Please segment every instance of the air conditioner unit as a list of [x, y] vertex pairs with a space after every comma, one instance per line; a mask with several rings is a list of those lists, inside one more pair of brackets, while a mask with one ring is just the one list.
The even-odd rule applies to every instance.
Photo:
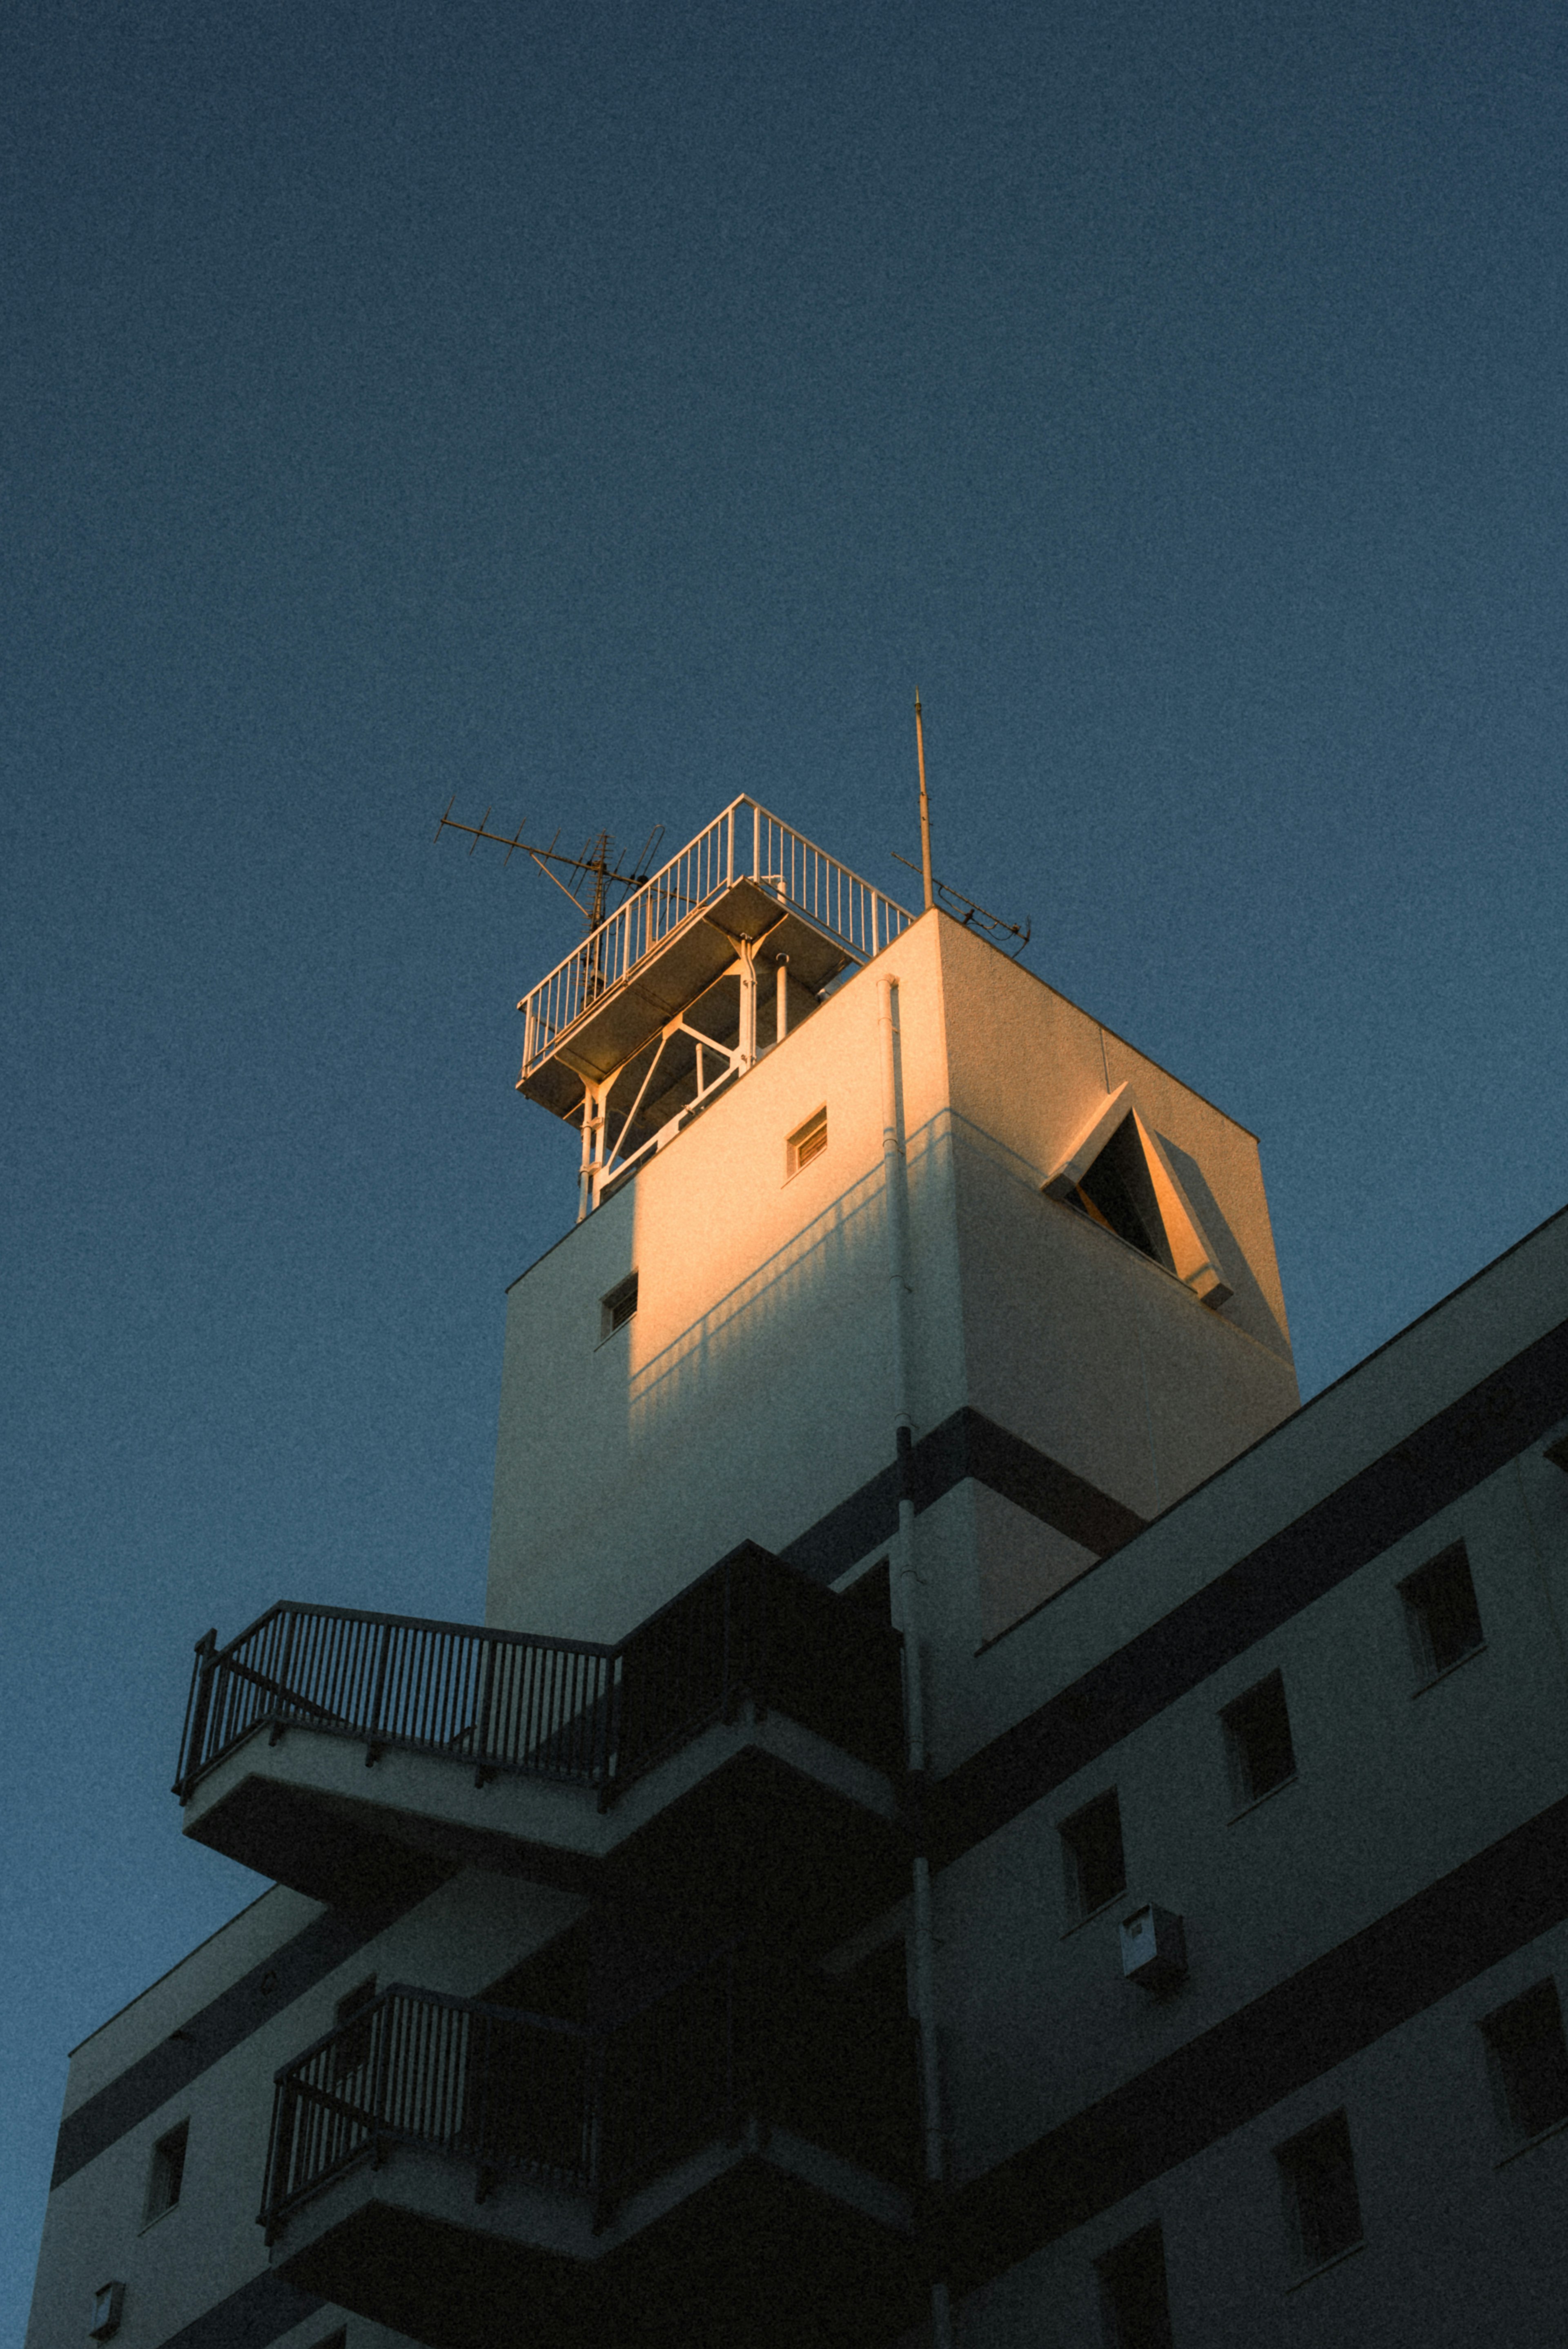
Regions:
[[1149, 1903], [1123, 1919], [1120, 1929], [1120, 1942], [1124, 1976], [1153, 1991], [1168, 1989], [1186, 1977], [1187, 1962], [1183, 1921], [1179, 1914]]

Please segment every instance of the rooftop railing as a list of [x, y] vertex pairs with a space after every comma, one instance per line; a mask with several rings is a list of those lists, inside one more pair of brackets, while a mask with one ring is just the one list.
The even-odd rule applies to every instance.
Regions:
[[595, 1002], [626, 979], [644, 957], [737, 882], [748, 877], [843, 945], [857, 961], [867, 961], [909, 926], [915, 916], [748, 797], [738, 798], [632, 895], [523, 999], [519, 1006], [525, 1018], [523, 1081]]
[[600, 2029], [394, 1984], [278, 2071], [260, 2220], [272, 2235], [289, 2211], [364, 2157], [378, 2158], [400, 2144], [465, 2160], [476, 2169], [478, 2193], [505, 2176], [591, 2196], [603, 2206], [754, 2115], [794, 2130], [895, 2182], [909, 2178], [917, 2142], [914, 2056], [902, 1995], [888, 2013], [818, 1978], [748, 1966], [734, 1945], [704, 1961], [638, 2010]]
[[174, 1791], [186, 1801], [202, 1775], [262, 1725], [302, 1726], [364, 1742], [371, 1754], [393, 1747], [465, 1762], [482, 1778], [502, 1772], [595, 1789], [603, 1803], [712, 1723], [733, 1718], [742, 1700], [779, 1710], [877, 1767], [894, 1772], [901, 1761], [901, 1642], [891, 1628], [750, 1544], [731, 1554], [615, 1646], [295, 1602], [282, 1601], [223, 1649], [211, 1631], [198, 1643]]

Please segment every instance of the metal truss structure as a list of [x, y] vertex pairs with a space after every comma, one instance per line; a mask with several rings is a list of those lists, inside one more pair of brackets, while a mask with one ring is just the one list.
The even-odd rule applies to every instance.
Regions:
[[748, 797], [740, 797], [637, 890], [519, 1003], [526, 1026], [518, 1090], [581, 1128], [579, 1221], [812, 1011], [845, 969], [869, 960], [908, 927], [915, 916]]

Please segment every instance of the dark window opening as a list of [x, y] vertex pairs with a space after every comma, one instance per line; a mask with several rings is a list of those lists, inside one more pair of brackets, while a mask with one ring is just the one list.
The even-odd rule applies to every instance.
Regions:
[[347, 2326], [340, 2326], [318, 2344], [315, 2344], [315, 2349], [347, 2349], [348, 2336]]
[[1227, 1708], [1222, 1715], [1234, 1799], [1241, 1808], [1293, 1778], [1296, 1767], [1282, 1681], [1277, 1672]]
[[1175, 1268], [1134, 1117], [1128, 1115], [1117, 1128], [1068, 1199], [1069, 1204], [1169, 1270]]
[[1069, 1906], [1076, 1920], [1087, 1917], [1126, 1891], [1126, 1876], [1118, 1798], [1113, 1788], [1064, 1823], [1060, 1828], [1066, 1874]]
[[639, 1278], [635, 1271], [600, 1299], [600, 1343], [606, 1340], [627, 1323], [637, 1313], [639, 1298]]
[[373, 2022], [366, 2012], [377, 1996], [376, 1976], [370, 1976], [356, 1986], [337, 2002], [334, 2020], [339, 2034], [334, 2045], [332, 2062], [334, 2076], [339, 2079], [361, 2068], [370, 2058]]
[[1156, 2224], [1142, 2230], [1096, 2262], [1103, 2322], [1107, 2349], [1171, 2349], [1172, 2341], [1161, 2228]]
[[1418, 1674], [1423, 1681], [1435, 1677], [1483, 1645], [1483, 1634], [1466, 1550], [1460, 1542], [1441, 1554], [1399, 1585]]
[[154, 2145], [148, 2185], [143, 2223], [150, 2223], [178, 2204], [182, 2194], [190, 2125], [186, 2120], [163, 2137]]
[[1305, 2270], [1315, 2268], [1362, 2241], [1363, 2231], [1352, 2149], [1345, 2114], [1341, 2110], [1280, 2148], [1276, 2155], [1284, 2189], [1287, 2221], [1296, 2264]]
[[1509, 2133], [1518, 2140], [1529, 2139], [1568, 2116], [1568, 2053], [1556, 1984], [1549, 1977], [1494, 2013], [1482, 2023], [1501, 2112]]

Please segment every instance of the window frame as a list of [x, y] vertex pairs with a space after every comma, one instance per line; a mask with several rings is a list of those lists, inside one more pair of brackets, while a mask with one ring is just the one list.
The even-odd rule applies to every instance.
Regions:
[[[826, 1153], [829, 1138], [827, 1104], [824, 1102], [805, 1120], [785, 1138], [785, 1185], [806, 1170]], [[802, 1147], [808, 1143], [815, 1143], [802, 1157]]]
[[639, 1301], [639, 1273], [635, 1268], [599, 1299], [600, 1327], [597, 1346], [605, 1345], [637, 1316]]
[[[1416, 1680], [1412, 1694], [1418, 1694], [1486, 1649], [1487, 1642], [1465, 1540], [1461, 1537], [1449, 1544], [1396, 1584], [1400, 1599]], [[1442, 1602], [1428, 1597], [1417, 1586], [1429, 1584], [1445, 1570], [1457, 1565], [1461, 1568], [1477, 1636], [1467, 1645], [1440, 1661], [1432, 1636], [1432, 1619]]]
[[1137, 2228], [1094, 2261], [1102, 2334], [1106, 2349], [1146, 2349], [1146, 2345], [1132, 2340], [1126, 2328], [1126, 2309], [1117, 2309], [1113, 2297], [1116, 2288], [1111, 2272], [1116, 2264], [1152, 2238], [1156, 2239], [1164, 2330], [1163, 2342], [1147, 2344], [1147, 2349], [1168, 2349], [1173, 2339], [1162, 2224], [1158, 2219]]
[[1532, 2127], [1525, 2127], [1519, 2116], [1514, 2088], [1508, 2071], [1508, 2053], [1500, 2043], [1501, 2035], [1498, 2028], [1532, 2001], [1541, 2000], [1543, 1992], [1556, 2017], [1558, 2049], [1563, 2057], [1563, 2068], [1568, 2072], [1568, 2029], [1564, 2026], [1561, 1998], [1555, 1976], [1550, 1972], [1477, 2020], [1505, 2161], [1568, 2126], [1568, 2095], [1556, 2115]]
[[145, 2186], [140, 2230], [144, 2231], [179, 2207], [182, 2199], [189, 2151], [190, 2120], [188, 2116], [160, 2135], [152, 2146]]
[[[1126, 1896], [1127, 1877], [1124, 1832], [1117, 1785], [1111, 1785], [1056, 1823], [1063, 1860], [1064, 1898], [1068, 1920], [1064, 1930], [1069, 1933], [1122, 1902]], [[1096, 1813], [1103, 1813], [1111, 1806], [1115, 1810], [1117, 1851], [1120, 1860], [1120, 1881], [1091, 1905], [1085, 1891], [1082, 1852], [1074, 1832], [1085, 1825]]]
[[[1298, 1781], [1300, 1766], [1282, 1670], [1272, 1670], [1220, 1709], [1220, 1715], [1231, 1800], [1231, 1818], [1238, 1818]], [[1271, 1690], [1277, 1690], [1290, 1761], [1289, 1770], [1262, 1787], [1254, 1784], [1242, 1723], [1246, 1713]]]
[[[1273, 2148], [1293, 2283], [1304, 2282], [1363, 2248], [1366, 2239], [1359, 2181], [1346, 2110], [1343, 2106], [1312, 2122]], [[1302, 2185], [1307, 2171], [1307, 2158], [1314, 2140], [1325, 2140], [1334, 2132], [1342, 2137], [1357, 2231], [1326, 2250], [1307, 2240]]]

